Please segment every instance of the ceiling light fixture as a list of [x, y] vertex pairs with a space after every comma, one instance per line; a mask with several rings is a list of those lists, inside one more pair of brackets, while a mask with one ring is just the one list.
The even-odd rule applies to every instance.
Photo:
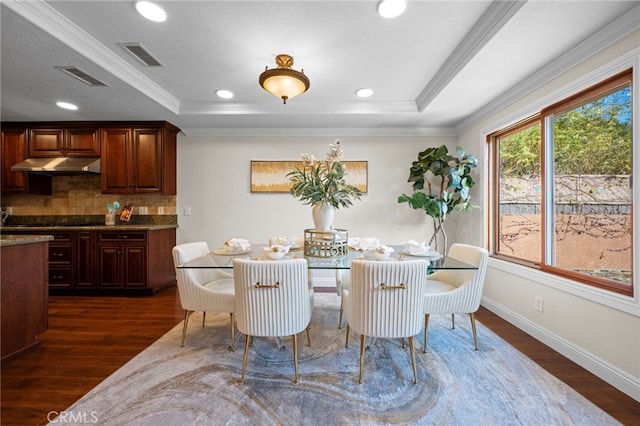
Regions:
[[216, 95], [221, 98], [226, 99], [230, 99], [234, 97], [234, 95], [231, 91], [222, 89], [216, 91]]
[[405, 0], [381, 0], [378, 5], [378, 12], [382, 17], [387, 18], [394, 18], [402, 14], [405, 10], [407, 5]]
[[367, 98], [373, 95], [373, 90], [371, 89], [366, 88], [363, 88], [359, 89], [355, 92], [358, 97], [363, 98]]
[[291, 56], [284, 54], [276, 55], [276, 60], [277, 68], [268, 69], [268, 65], [263, 73], [259, 76], [259, 84], [268, 92], [283, 100], [284, 105], [290, 99], [307, 91], [310, 85], [310, 81], [304, 74], [304, 70], [298, 71], [291, 68], [294, 62]]
[[75, 105], [67, 102], [59, 101], [55, 103], [58, 107], [69, 110], [76, 110], [79, 108]]
[[164, 10], [159, 6], [153, 3], [146, 1], [138, 1], [135, 5], [137, 11], [145, 18], [155, 22], [163, 22], [166, 20], [167, 16]]

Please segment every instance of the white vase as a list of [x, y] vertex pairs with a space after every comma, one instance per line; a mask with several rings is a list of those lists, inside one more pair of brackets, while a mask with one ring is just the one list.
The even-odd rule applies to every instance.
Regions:
[[315, 229], [315, 230], [320, 231], [328, 231], [332, 229], [333, 222], [335, 213], [334, 207], [329, 204], [325, 203], [319, 203], [314, 205], [312, 209], [312, 213]]

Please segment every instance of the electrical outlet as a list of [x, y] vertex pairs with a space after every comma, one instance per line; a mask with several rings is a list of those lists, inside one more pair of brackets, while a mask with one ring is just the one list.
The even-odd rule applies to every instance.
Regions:
[[543, 298], [540, 296], [535, 296], [534, 307], [535, 310], [541, 312], [543, 312]]
[[138, 209], [140, 215], [148, 215], [148, 207], [146, 206], [140, 206]]
[[191, 216], [191, 208], [189, 207], [185, 207], [183, 211], [184, 212], [184, 216]]
[[158, 215], [162, 215], [166, 214], [164, 212], [164, 207], [158, 207], [157, 209]]

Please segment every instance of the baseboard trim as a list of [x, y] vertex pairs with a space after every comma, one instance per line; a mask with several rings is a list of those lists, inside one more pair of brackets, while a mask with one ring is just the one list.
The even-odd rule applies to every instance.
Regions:
[[541, 327], [537, 324], [525, 318], [513, 311], [484, 296], [481, 305], [487, 309], [556, 351], [632, 398], [640, 402], [640, 381], [632, 376], [583, 349]]

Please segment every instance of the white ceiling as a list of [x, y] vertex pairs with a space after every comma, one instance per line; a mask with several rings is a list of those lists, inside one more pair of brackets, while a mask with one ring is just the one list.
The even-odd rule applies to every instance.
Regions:
[[[345, 134], [349, 133], [454, 134], [500, 103], [521, 96], [566, 66], [586, 58], [640, 27], [640, 1], [484, 1], [409, 1], [406, 13], [390, 21], [376, 14], [376, 0], [306, 1], [232, 1], [159, 1], [169, 16], [165, 23], [148, 22], [135, 11], [134, 1], [3, 1], [1, 8], [1, 120], [6, 121], [129, 120], [167, 120], [190, 134]], [[302, 69], [311, 81], [310, 90], [285, 104], [258, 86], [258, 76], [281, 52], [294, 56], [294, 69]], [[163, 67], [145, 67], [118, 44], [137, 41], [162, 63]], [[109, 87], [90, 87], [54, 68], [73, 65], [106, 83]], [[62, 110], [54, 105], [59, 99], [79, 105], [78, 111]], [[356, 98], [355, 90], [364, 87], [373, 88], [375, 95], [366, 99]], [[214, 91], [227, 88], [236, 94], [232, 100], [219, 99]]]

